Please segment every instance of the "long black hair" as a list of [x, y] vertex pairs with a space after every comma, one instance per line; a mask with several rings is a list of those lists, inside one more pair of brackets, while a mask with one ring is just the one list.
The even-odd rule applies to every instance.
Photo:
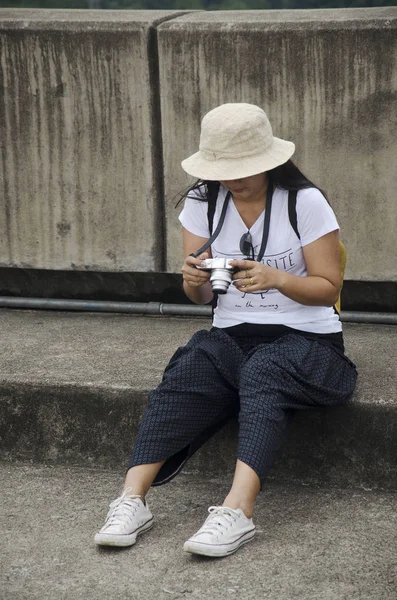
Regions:
[[[292, 160], [288, 160], [287, 162], [274, 168], [266, 172], [269, 179], [269, 183], [286, 190], [299, 190], [309, 188], [316, 188], [327, 198], [325, 192], [305, 176]], [[208, 201], [208, 197], [214, 195], [214, 191], [219, 189], [219, 182], [215, 181], [201, 180], [199, 179], [182, 194], [176, 205], [177, 207], [182, 200], [189, 197], [193, 197], [197, 200]]]

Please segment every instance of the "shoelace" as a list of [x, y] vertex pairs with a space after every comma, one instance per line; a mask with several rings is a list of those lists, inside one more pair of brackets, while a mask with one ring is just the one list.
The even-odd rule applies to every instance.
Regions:
[[139, 507], [137, 500], [141, 500], [140, 495], [133, 495], [127, 496], [129, 489], [126, 489], [122, 495], [110, 504], [105, 526], [116, 525], [121, 525], [125, 523], [126, 519], [129, 520], [132, 518]]
[[235, 523], [239, 516], [231, 509], [227, 507], [212, 506], [207, 510], [210, 514], [201, 528], [196, 535], [203, 533], [209, 533], [214, 535], [218, 533], [221, 533], [225, 530], [229, 529], [230, 526]]

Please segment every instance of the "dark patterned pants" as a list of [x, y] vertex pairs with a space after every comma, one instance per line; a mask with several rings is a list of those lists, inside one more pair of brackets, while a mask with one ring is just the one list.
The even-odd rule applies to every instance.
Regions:
[[165, 370], [162, 382], [149, 396], [149, 403], [141, 424], [128, 468], [136, 465], [156, 463], [167, 459], [153, 485], [158, 485], [170, 480], [178, 472], [185, 462], [204, 442], [232, 416], [238, 415], [239, 427], [237, 458], [252, 468], [263, 482], [273, 463], [285, 435], [289, 419], [294, 410], [322, 406], [334, 406], [346, 402], [354, 390], [357, 374], [354, 364], [346, 357], [321, 342], [310, 340], [296, 334], [285, 335], [270, 343], [262, 343], [257, 337], [238, 342], [220, 329], [198, 331], [187, 345], [178, 349]]

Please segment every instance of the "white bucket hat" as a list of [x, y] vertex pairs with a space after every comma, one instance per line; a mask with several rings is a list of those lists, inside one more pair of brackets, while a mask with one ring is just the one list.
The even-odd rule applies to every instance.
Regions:
[[294, 143], [274, 137], [270, 123], [265, 112], [258, 106], [245, 103], [228, 103], [220, 106], [207, 113], [202, 120], [199, 151], [186, 159], [181, 164], [183, 169], [189, 174], [203, 180], [213, 180], [217, 181], [239, 179], [270, 170], [286, 162], [293, 154], [295, 150]]

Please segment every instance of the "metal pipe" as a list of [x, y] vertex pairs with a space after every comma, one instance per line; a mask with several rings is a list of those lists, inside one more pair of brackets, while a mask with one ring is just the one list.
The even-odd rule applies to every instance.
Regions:
[[375, 324], [384, 324], [397, 325], [397, 313], [388, 313], [356, 311], [341, 311], [340, 318], [342, 322], [358, 323]]
[[[0, 297], [0, 307], [7, 308], [41, 309], [48, 310], [56, 310], [102, 312], [124, 313], [154, 315], [195, 316], [211, 318], [211, 306], [203, 305], [166, 304], [159, 302], [150, 302], [146, 303], [130, 302], [78, 300], [12, 297]], [[341, 322], [376, 324], [386, 324], [397, 325], [397, 313], [341, 311]]]
[[193, 305], [167, 304], [156, 302], [141, 303], [137, 302], [100, 301], [82, 300], [59, 299], [37, 298], [6, 297], [0, 297], [0, 307], [53, 310], [126, 313], [156, 315], [206, 316], [211, 317], [211, 306]]

